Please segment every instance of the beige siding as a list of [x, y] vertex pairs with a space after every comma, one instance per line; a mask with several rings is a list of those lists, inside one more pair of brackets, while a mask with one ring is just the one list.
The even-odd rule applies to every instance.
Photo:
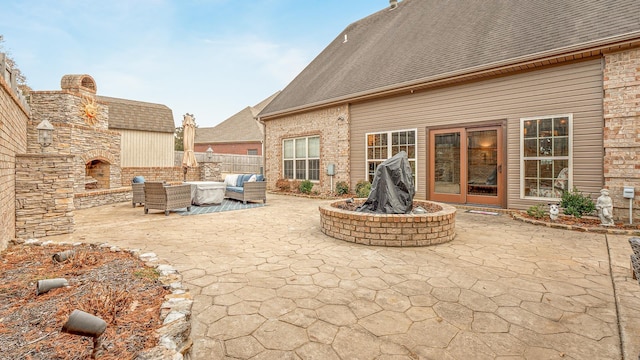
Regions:
[[121, 167], [170, 167], [174, 166], [174, 135], [170, 133], [149, 132], [129, 130], [117, 130], [122, 134]]
[[507, 121], [507, 163], [507, 207], [512, 208], [525, 208], [536, 202], [520, 200], [520, 157], [519, 128], [520, 118], [549, 115], [573, 114], [573, 183], [579, 190], [589, 193], [596, 193], [603, 185], [603, 139], [602, 78], [600, 58], [561, 66], [551, 67], [504, 77], [413, 93], [391, 98], [352, 104], [351, 163], [351, 179], [353, 183], [365, 178], [365, 134], [370, 132], [389, 131], [413, 128], [418, 128], [418, 191], [415, 198], [426, 198], [427, 160], [426, 135], [428, 127], [447, 126], [464, 126], [483, 121]]

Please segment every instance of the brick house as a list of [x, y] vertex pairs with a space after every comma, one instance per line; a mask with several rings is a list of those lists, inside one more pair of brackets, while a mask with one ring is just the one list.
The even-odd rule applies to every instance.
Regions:
[[262, 145], [264, 137], [263, 125], [255, 119], [257, 114], [261, 111], [276, 97], [279, 92], [277, 92], [254, 106], [249, 106], [214, 127], [196, 128], [194, 150], [197, 152], [205, 152], [210, 146], [214, 153], [223, 154], [252, 155], [263, 155], [263, 147]]
[[[610, 188], [617, 219], [629, 219], [628, 200], [622, 197], [622, 187], [631, 186], [640, 191], [640, 162], [637, 155], [640, 143], [640, 19], [636, 1], [624, 0], [613, 3], [594, 0], [553, 2], [544, 0], [510, 1], [474, 1], [404, 0], [347, 26], [258, 116], [265, 125], [266, 176], [272, 189], [279, 178], [312, 180], [315, 191], [328, 192], [337, 181], [346, 181], [352, 188], [360, 180], [371, 180], [377, 164], [401, 150], [407, 151], [414, 173], [417, 199], [525, 210], [536, 203], [558, 201], [562, 193], [574, 187], [595, 198], [602, 187]], [[637, 195], [633, 201], [636, 222], [640, 203]], [[332, 178], [325, 170], [334, 164], [336, 173]]]

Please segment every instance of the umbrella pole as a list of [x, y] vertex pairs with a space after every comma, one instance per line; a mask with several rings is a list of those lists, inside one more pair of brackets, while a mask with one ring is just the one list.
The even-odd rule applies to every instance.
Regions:
[[187, 182], [186, 181], [186, 176], [188, 171], [188, 167], [183, 167], [183, 172], [184, 176], [183, 177], [183, 181]]

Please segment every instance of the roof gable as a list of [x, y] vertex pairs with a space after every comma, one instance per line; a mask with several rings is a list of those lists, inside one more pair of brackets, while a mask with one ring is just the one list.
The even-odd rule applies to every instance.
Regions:
[[622, 38], [640, 38], [640, 17], [636, 0], [621, 0], [614, 3], [598, 0], [564, 1], [532, 0], [477, 0], [455, 1], [429, 0], [404, 0], [393, 10], [387, 8], [350, 25], [313, 60], [259, 115], [263, 116], [324, 103], [361, 94], [373, 93], [391, 87], [436, 78], [445, 78], [451, 74], [493, 64], [515, 61], [521, 58], [563, 49]]
[[249, 106], [214, 127], [196, 128], [195, 139], [195, 143], [218, 143], [262, 141], [264, 134], [263, 125], [258, 122], [255, 118], [259, 112], [263, 110], [280, 92], [277, 92], [254, 106]]
[[103, 96], [97, 96], [98, 100], [107, 104], [109, 108], [109, 129], [137, 130], [141, 131], [175, 133], [175, 125], [172, 110], [165, 105], [124, 99], [115, 98]]

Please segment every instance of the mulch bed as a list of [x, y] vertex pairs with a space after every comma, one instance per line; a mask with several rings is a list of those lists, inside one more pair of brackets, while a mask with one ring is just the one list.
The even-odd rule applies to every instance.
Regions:
[[[12, 245], [0, 254], [0, 350], [0, 359], [90, 359], [93, 349], [93, 339], [60, 332], [73, 309], [77, 309], [99, 317], [107, 322], [107, 329], [101, 337], [102, 345], [98, 358], [106, 360], [117, 359], [132, 359], [140, 351], [154, 347], [158, 343], [154, 331], [161, 327], [160, 308], [165, 295], [169, 293], [158, 280], [158, 273], [152, 268], [146, 267], [143, 262], [128, 252], [115, 252], [93, 245], [68, 246], [63, 245], [34, 246], [30, 245]], [[36, 295], [37, 280], [51, 278], [66, 278], [70, 286], [52, 290], [40, 295]], [[75, 255], [66, 261], [59, 263], [53, 260], [52, 255], [70, 249], [75, 249]]]
[[618, 229], [616, 230], [640, 230], [640, 224], [630, 224], [621, 222], [617, 222], [612, 226], [605, 227], [601, 226], [601, 222], [599, 218], [591, 217], [585, 217], [579, 218], [571, 216], [560, 215], [556, 221], [552, 221], [548, 215], [541, 218], [535, 218], [529, 215], [525, 212], [518, 212], [517, 215], [523, 218], [541, 222], [561, 224], [563, 225], [587, 228]]

